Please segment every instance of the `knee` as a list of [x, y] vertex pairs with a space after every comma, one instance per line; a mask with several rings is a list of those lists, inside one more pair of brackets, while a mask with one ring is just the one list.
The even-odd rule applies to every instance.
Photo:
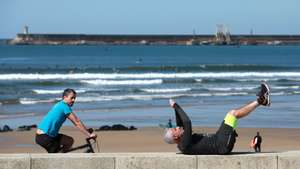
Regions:
[[72, 146], [74, 142], [74, 139], [71, 137], [69, 137], [68, 140], [68, 145]]
[[63, 144], [66, 145], [70, 146], [71, 148], [72, 144], [73, 146], [74, 140], [72, 137], [68, 136], [65, 135], [63, 139]]

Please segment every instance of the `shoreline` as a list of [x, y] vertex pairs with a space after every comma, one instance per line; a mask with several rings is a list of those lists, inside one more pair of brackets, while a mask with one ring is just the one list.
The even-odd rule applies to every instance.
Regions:
[[[162, 137], [164, 129], [157, 127], [144, 127], [136, 130], [128, 131], [96, 131], [100, 148], [100, 152], [104, 153], [123, 152], [179, 152], [176, 146], [164, 143]], [[262, 137], [262, 152], [278, 152], [292, 150], [300, 150], [300, 128], [237, 128], [238, 136], [233, 152], [255, 152], [250, 147], [250, 141], [255, 135], [258, 130]], [[35, 129], [31, 129], [30, 131], [16, 131], [0, 133], [0, 153], [47, 153], [42, 148], [35, 144], [34, 140], [35, 134]], [[85, 138], [83, 134], [74, 127], [62, 127], [61, 133], [74, 137], [74, 147], [85, 143]], [[194, 132], [213, 133], [218, 129], [213, 127], [195, 127]]]

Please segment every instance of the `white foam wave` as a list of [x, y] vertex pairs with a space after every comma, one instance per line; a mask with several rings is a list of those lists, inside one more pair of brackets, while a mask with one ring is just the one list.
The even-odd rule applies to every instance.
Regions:
[[265, 78], [282, 77], [296, 77], [300, 78], [300, 72], [222, 72], [224, 73], [216, 72], [202, 72], [200, 73], [150, 73], [132, 74], [110, 73], [85, 73], [63, 74], [37, 74], [39, 73], [33, 74], [0, 74], [0, 80], [41, 80], [62, 79], [151, 79], [174, 78], [236, 78], [259, 77]]
[[264, 81], [276, 81], [280, 79], [278, 78], [271, 78], [273, 79], [269, 78], [244, 78], [240, 79], [233, 79], [240, 82], [256, 82], [259, 81], [257, 82]]
[[29, 116], [33, 116], [36, 114], [32, 113], [23, 113], [25, 114], [21, 113], [23, 114], [18, 114], [4, 115], [0, 115], [0, 119], [11, 118], [20, 118]]
[[246, 92], [231, 92], [229, 93], [214, 93], [211, 95], [216, 96], [235, 96], [244, 95], [248, 95], [248, 93]]
[[53, 99], [39, 100], [31, 98], [20, 98], [19, 101], [21, 104], [33, 104], [44, 103], [48, 103], [53, 102], [57, 99]]
[[184, 92], [191, 91], [191, 88], [183, 88], [175, 89], [167, 88], [165, 89], [140, 89], [143, 91], [150, 93], [167, 93], [180, 92]]
[[194, 97], [205, 97], [214, 96], [210, 93], [198, 93], [196, 94], [192, 94], [189, 96]]
[[[146, 100], [161, 99], [165, 99], [183, 97], [203, 97], [220, 96], [218, 97], [227, 96], [240, 96], [249, 95], [249, 93], [245, 92], [213, 92], [211, 93], [202, 93], [182, 94], [184, 93], [172, 94], [168, 93], [162, 94], [139, 94], [133, 95], [135, 94], [129, 95], [117, 95], [111, 96], [113, 95], [103, 96], [104, 95], [96, 96], [89, 96], [77, 97], [76, 102], [91, 102], [112, 101], [133, 100]], [[31, 98], [23, 98], [19, 100], [21, 104], [29, 104], [48, 103], [53, 102], [57, 100], [59, 100], [59, 98], [44, 100], [39, 100]], [[287, 93], [282, 92], [278, 92], [276, 93], [272, 93], [272, 95], [284, 95]], [[294, 92], [294, 94], [299, 94], [299, 92]]]
[[200, 97], [219, 96], [233, 96], [238, 95], [236, 96], [244, 95], [248, 95], [248, 93], [244, 92], [229, 92], [227, 93], [207, 93], [189, 94], [162, 94], [164, 95], [159, 94], [145, 95], [147, 94], [131, 95], [122, 95], [108, 96], [90, 97], [78, 97], [76, 101], [77, 102], [86, 102], [105, 101], [126, 100], [146, 100], [161, 99], [165, 99], [181, 97]]
[[257, 87], [212, 87], [214, 88], [209, 88], [209, 90], [218, 91], [230, 91], [234, 90], [239, 91], [248, 90], [252, 90], [256, 88]]
[[199, 97], [203, 97], [216, 96], [237, 96], [248, 95], [248, 93], [246, 92], [236, 92], [220, 93], [217, 92], [213, 93], [204, 93], [190, 94], [185, 96]]
[[108, 96], [90, 97], [78, 97], [76, 101], [79, 102], [89, 102], [102, 101], [106, 101], [123, 100], [148, 100], [159, 99], [163, 99], [174, 98], [184, 96], [183, 94], [165, 94], [163, 95], [124, 95]]
[[284, 79], [290, 81], [300, 81], [300, 78], [297, 76], [292, 77], [294, 78], [290, 78], [287, 76], [274, 76], [270, 77], [262, 77], [252, 78], [234, 79], [241, 82], [250, 82], [265, 81], [276, 81]]
[[147, 85], [156, 84], [160, 84], [164, 81], [160, 79], [155, 79], [153, 80], [81, 80], [82, 83], [86, 83], [96, 85]]
[[[48, 90], [36, 89], [31, 90], [35, 93], [40, 94], [62, 94], [63, 92], [63, 90]], [[83, 93], [87, 91], [84, 90], [76, 90], [77, 93]]]
[[273, 96], [277, 96], [286, 95], [286, 93], [284, 92], [275, 92], [277, 93], [273, 92], [270, 94]]
[[298, 86], [273, 86], [272, 89], [299, 89], [300, 87]]

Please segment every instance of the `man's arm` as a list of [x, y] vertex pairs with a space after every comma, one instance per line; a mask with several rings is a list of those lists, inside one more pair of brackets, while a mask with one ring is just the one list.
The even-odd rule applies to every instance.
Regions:
[[85, 126], [77, 116], [76, 116], [73, 112], [69, 114], [67, 118], [77, 127], [80, 131], [88, 137], [90, 138], [91, 137], [95, 137], [96, 139], [97, 135], [93, 133], [89, 133], [89, 132]]
[[175, 102], [174, 107], [176, 116], [176, 120], [177, 126], [183, 127], [184, 131], [183, 136], [182, 134], [181, 140], [179, 146], [180, 146], [182, 150], [184, 150], [189, 146], [190, 146], [192, 138], [192, 128], [191, 121], [187, 115], [180, 106], [176, 103]]

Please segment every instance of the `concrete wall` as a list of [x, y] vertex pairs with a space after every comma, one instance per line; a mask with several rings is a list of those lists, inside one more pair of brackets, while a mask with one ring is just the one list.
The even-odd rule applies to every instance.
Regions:
[[108, 153], [86, 154], [0, 154], [0, 169], [95, 169], [171, 169], [300, 169], [300, 151], [291, 151], [293, 152], [273, 153], [262, 153], [258, 154], [250, 153], [237, 153], [230, 155], [201, 155], [197, 156], [191, 155], [186, 155], [171, 153]]

